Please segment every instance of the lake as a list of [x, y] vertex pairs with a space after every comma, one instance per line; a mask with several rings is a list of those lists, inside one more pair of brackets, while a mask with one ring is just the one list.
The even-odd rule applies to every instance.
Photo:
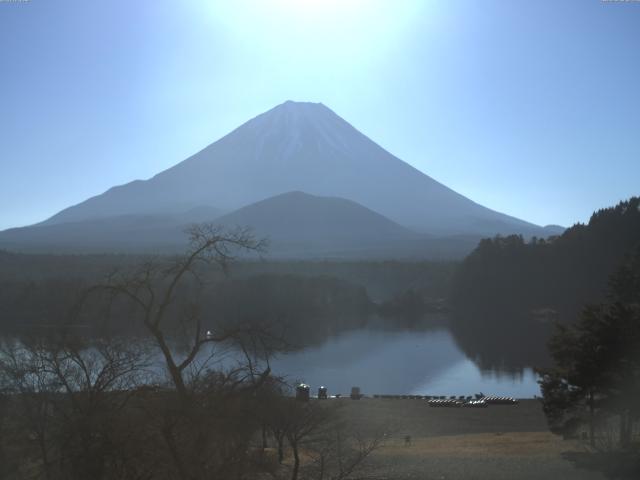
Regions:
[[323, 344], [280, 356], [271, 362], [274, 373], [287, 376], [292, 382], [301, 381], [310, 385], [314, 393], [319, 385], [327, 386], [330, 394], [350, 392], [351, 386], [359, 386], [364, 394], [469, 395], [479, 393], [527, 398], [540, 394], [533, 369], [524, 369], [522, 373], [517, 375], [505, 373], [481, 371], [473, 361], [467, 358], [459, 348], [450, 332], [443, 328], [424, 331], [386, 331], [365, 329], [347, 332], [327, 340]]
[[[373, 328], [347, 331], [327, 339], [320, 344], [285, 354], [280, 354], [270, 361], [274, 375], [284, 376], [290, 383], [303, 382], [311, 386], [314, 393], [320, 385], [326, 386], [331, 394], [348, 394], [353, 386], [358, 386], [365, 395], [384, 394], [445, 395], [471, 395], [481, 392], [487, 395], [498, 395], [529, 398], [540, 394], [533, 369], [524, 369], [518, 374], [482, 370], [460, 350], [452, 334], [444, 327], [425, 330], [388, 330]], [[215, 368], [229, 368], [243, 359], [235, 350], [223, 347], [214, 346], [202, 350], [199, 357], [205, 363], [213, 351], [218, 351], [216, 363], [209, 365]], [[157, 349], [151, 346], [151, 366], [146, 370], [155, 374], [149, 381], [157, 381], [164, 373], [164, 360]]]

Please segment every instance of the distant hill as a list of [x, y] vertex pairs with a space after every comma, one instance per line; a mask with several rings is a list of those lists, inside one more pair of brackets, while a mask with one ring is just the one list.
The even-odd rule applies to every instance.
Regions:
[[567, 228], [557, 225], [547, 225], [543, 227], [542, 226], [542, 230], [540, 237], [544, 238], [554, 236], [558, 236], [564, 233], [566, 229]]
[[307, 251], [337, 252], [345, 250], [354, 250], [397, 245], [406, 242], [418, 240], [424, 237], [355, 202], [341, 198], [313, 196], [302, 192], [289, 192], [249, 205], [217, 219], [216, 223], [229, 227], [238, 226], [248, 226], [254, 229], [256, 235], [268, 237], [271, 241], [271, 249], [277, 252], [294, 249], [300, 252]]
[[303, 191], [314, 195], [344, 198], [358, 203], [405, 227], [435, 235], [484, 235], [518, 233], [541, 236], [546, 233], [541, 227], [483, 207], [438, 182], [389, 153], [322, 104], [292, 102], [288, 101], [256, 117], [191, 157], [147, 180], [139, 180], [112, 188], [106, 192], [60, 212], [42, 223], [49, 225], [125, 215], [174, 215], [200, 205], [213, 205], [228, 212], [273, 196], [292, 191]]
[[460, 258], [472, 250], [479, 240], [479, 236], [457, 236], [435, 237], [415, 232], [355, 202], [341, 198], [316, 196], [301, 192], [289, 192], [257, 202], [216, 219], [215, 223], [231, 228], [238, 226], [250, 226], [258, 237], [267, 237], [270, 241], [268, 256], [274, 258], [290, 258], [379, 259], [384, 258], [406, 259], [411, 258], [447, 259]]
[[59, 223], [45, 223], [32, 226], [10, 229], [0, 232], [0, 247], [18, 251], [59, 252], [134, 252], [147, 251], [168, 252], [184, 246], [186, 237], [184, 231], [187, 226], [194, 223], [211, 222], [220, 216], [220, 210], [209, 206], [199, 206], [174, 215], [160, 214], [126, 214]]
[[269, 239], [267, 257], [293, 259], [333, 258], [338, 259], [448, 259], [461, 258], [472, 250], [481, 238], [473, 235], [436, 237], [412, 231], [353, 201], [334, 197], [321, 197], [299, 192], [288, 192], [252, 204], [216, 218], [217, 210], [206, 208], [191, 210], [181, 215], [124, 215], [55, 224], [43, 224], [0, 232], [0, 247], [16, 251], [32, 252], [93, 253], [173, 253], [185, 249], [187, 238], [185, 231], [191, 224], [206, 221], [231, 229], [238, 226], [251, 228], [256, 236]]

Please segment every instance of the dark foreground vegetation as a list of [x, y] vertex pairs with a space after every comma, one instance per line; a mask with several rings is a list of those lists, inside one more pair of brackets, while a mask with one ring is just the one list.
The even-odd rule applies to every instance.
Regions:
[[577, 319], [585, 305], [598, 302], [604, 299], [609, 276], [624, 263], [640, 243], [640, 198], [636, 197], [615, 206], [595, 212], [587, 225], [578, 224], [568, 229], [558, 237], [526, 240], [520, 236], [499, 237], [482, 240], [478, 246], [460, 265], [452, 282], [451, 301], [454, 313], [451, 324], [456, 338], [467, 354], [488, 368], [549, 364], [550, 358], [545, 347], [556, 321], [567, 325]]
[[254, 371], [251, 358], [228, 369], [183, 369], [175, 379], [150, 378], [144, 348], [114, 341], [87, 344], [73, 343], [67, 338], [64, 343], [39, 343], [13, 348], [5, 343], [0, 364], [3, 393], [0, 397], [0, 478], [91, 479], [223, 479], [280, 478], [345, 478], [356, 470], [384, 439], [384, 429], [372, 430], [372, 425], [364, 432], [350, 424], [335, 405], [319, 402], [302, 403], [290, 396], [286, 386], [270, 375], [268, 368]]
[[553, 431], [569, 437], [582, 429], [593, 448], [609, 448], [615, 444], [623, 450], [640, 455], [640, 352], [640, 247], [635, 253], [611, 278], [607, 296], [604, 302], [587, 306], [576, 323], [568, 325], [559, 325], [550, 342], [550, 349], [554, 362], [553, 367], [541, 370], [541, 387], [544, 399], [544, 408]]
[[[280, 476], [286, 450], [294, 457], [290, 468], [284, 470], [288, 478], [347, 478], [378, 447], [384, 435], [382, 430], [362, 435], [347, 425], [330, 405], [296, 401], [279, 379], [271, 375], [269, 360], [273, 353], [287, 348], [278, 323], [248, 315], [234, 324], [209, 322], [199, 308], [212, 287], [201, 277], [208, 268], [228, 269], [234, 250], [260, 250], [264, 245], [245, 231], [226, 232], [204, 225], [191, 230], [191, 248], [185, 255], [172, 259], [148, 260], [128, 270], [111, 273], [103, 282], [86, 289], [65, 323], [58, 324], [46, 335], [22, 335], [19, 339], [5, 338], [0, 353], [0, 477], [11, 479], [35, 478], [56, 479], [163, 479], [260, 478], [264, 475]], [[140, 337], [112, 335], [113, 318], [126, 318], [140, 333]], [[80, 327], [88, 323], [102, 335], [85, 335]], [[269, 446], [275, 447], [276, 456], [270, 459], [265, 452]], [[95, 325], [95, 318], [102, 318], [103, 323]], [[161, 369], [154, 360], [161, 357]], [[225, 353], [234, 352], [225, 360]]]
[[[576, 225], [557, 238], [527, 242], [517, 236], [484, 240], [462, 264], [453, 282], [454, 329], [461, 344], [486, 365], [539, 359], [538, 365], [548, 365], [539, 369], [543, 405], [551, 430], [567, 437], [584, 438], [592, 449], [585, 463], [612, 462], [621, 468], [607, 469], [615, 478], [623, 466], [626, 473], [640, 474], [640, 198], [633, 198], [614, 207], [595, 212], [588, 225]], [[549, 346], [549, 357], [542, 347]]]

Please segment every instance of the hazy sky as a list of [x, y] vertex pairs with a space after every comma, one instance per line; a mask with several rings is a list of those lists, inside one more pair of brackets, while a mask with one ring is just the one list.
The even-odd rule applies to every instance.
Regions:
[[114, 185], [148, 177], [186, 158], [252, 117], [288, 99], [322, 102], [392, 153], [459, 192], [484, 205], [539, 224], [557, 223], [565, 225], [587, 220], [592, 211], [640, 192], [640, 2], [585, 0], [420, 1], [332, 0], [229, 1], [143, 0], [0, 0], [0, 229], [35, 222]]

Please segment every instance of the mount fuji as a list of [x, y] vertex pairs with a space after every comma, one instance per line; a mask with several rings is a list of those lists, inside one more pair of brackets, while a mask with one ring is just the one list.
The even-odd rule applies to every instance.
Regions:
[[[147, 180], [138, 180], [112, 188], [102, 194], [65, 209], [41, 223], [34, 226], [0, 232], [0, 243], [18, 245], [22, 242], [39, 244], [64, 245], [78, 244], [86, 233], [100, 225], [109, 234], [101, 236], [106, 249], [110, 238], [117, 239], [122, 221], [127, 225], [121, 234], [140, 239], [144, 234], [135, 233], [135, 218], [144, 218], [141, 228], [148, 228], [149, 219], [153, 219], [153, 239], [160, 242], [163, 228], [174, 232], [166, 238], [168, 243], [173, 242], [176, 229], [192, 220], [196, 211], [198, 220], [219, 218], [223, 220], [234, 211], [288, 192], [302, 192], [317, 199], [314, 204], [331, 200], [336, 209], [335, 199], [342, 199], [360, 207], [359, 211], [371, 220], [374, 213], [387, 230], [393, 225], [395, 239], [423, 234], [434, 236], [474, 237], [514, 233], [543, 236], [558, 233], [557, 229], [546, 228], [488, 209], [459, 194], [394, 156], [361, 133], [323, 104], [288, 101], [252, 119], [194, 155]], [[328, 222], [326, 230], [321, 223], [329, 221], [329, 210], [319, 219], [311, 212], [298, 231], [304, 237], [310, 222], [317, 221], [319, 231], [335, 237], [336, 222]], [[272, 218], [284, 218], [278, 212], [287, 212], [283, 202], [299, 202], [306, 197], [288, 195], [270, 204]], [[296, 237], [296, 222], [303, 220], [304, 212], [299, 210], [289, 230]], [[74, 243], [73, 231], [83, 231]], [[348, 237], [356, 239], [353, 230]], [[119, 241], [126, 243], [124, 235]]]

